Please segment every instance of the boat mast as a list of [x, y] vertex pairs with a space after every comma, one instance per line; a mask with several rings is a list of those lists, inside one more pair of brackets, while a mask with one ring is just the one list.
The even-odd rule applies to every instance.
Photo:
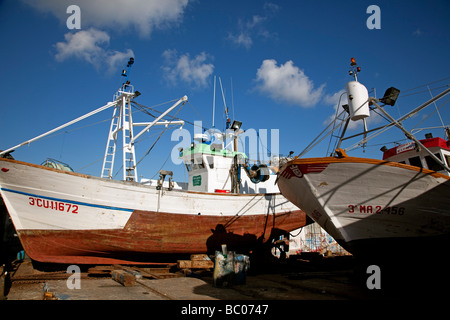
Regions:
[[135, 166], [135, 151], [134, 144], [129, 144], [134, 135], [133, 132], [133, 125], [131, 111], [131, 98], [135, 95], [133, 86], [127, 81], [117, 92], [115, 95], [116, 105], [114, 109], [109, 132], [101, 174], [101, 178], [112, 178], [118, 134], [122, 130], [123, 149], [122, 147], [123, 157], [123, 180], [132, 181], [137, 181], [137, 172]]
[[[404, 120], [412, 116], [427, 106], [441, 98], [449, 93], [450, 93], [450, 88], [448, 88], [438, 95], [410, 112], [398, 120], [396, 120], [385, 111], [378, 103], [381, 102], [387, 105], [394, 105], [400, 91], [398, 89], [391, 87], [386, 92], [383, 98], [379, 99], [368, 97], [367, 101], [369, 105], [373, 105], [387, 118], [392, 122], [390, 124], [383, 127], [384, 128], [391, 126], [395, 126], [403, 132], [407, 138], [415, 142], [417, 150], [421, 149], [425, 151], [438, 163], [447, 171], [450, 172], [450, 168], [446, 165], [445, 161], [440, 159], [428, 149], [410, 132], [403, 127], [401, 123]], [[360, 69], [357, 65], [354, 58], [351, 58], [351, 70], [349, 71], [349, 75], [353, 76], [357, 83], [357, 75], [360, 71]], [[348, 125], [350, 118], [348, 118], [336, 149], [339, 149], [340, 145], [344, 140], [357, 136], [356, 134], [350, 137], [344, 138], [344, 135]], [[362, 144], [365, 145], [368, 131], [365, 116], [357, 119], [351, 119], [354, 120], [358, 120], [362, 119], [364, 122], [364, 128]], [[355, 98], [347, 87], [347, 92], [349, 100]], [[360, 94], [356, 90], [355, 93]], [[363, 100], [367, 98], [365, 96]]]
[[123, 181], [137, 181], [137, 174], [134, 144], [130, 143], [134, 136], [133, 131], [133, 126], [131, 110], [131, 98], [135, 96], [134, 88], [128, 79], [128, 75], [132, 65], [134, 64], [134, 58], [130, 58], [127, 65], [127, 69], [122, 70], [122, 76], [124, 76], [126, 80], [114, 96], [114, 99], [117, 103], [114, 110], [107, 142], [101, 174], [101, 178], [112, 178], [115, 156], [117, 141], [117, 135], [119, 131], [122, 131], [122, 136], [123, 146], [122, 150], [123, 154]]
[[[351, 115], [346, 120], [343, 131], [338, 141], [336, 149], [339, 149], [341, 144], [344, 139], [345, 134], [349, 124], [350, 120], [354, 120], [352, 121], [363, 119], [364, 130], [363, 135], [364, 133], [364, 141], [367, 134], [368, 129], [367, 128], [366, 117], [369, 116], [368, 114], [360, 116], [356, 119], [352, 118], [352, 113], [357, 112], [359, 109], [363, 108], [363, 106], [368, 101], [364, 101], [362, 105], [356, 107], [352, 106], [352, 112], [350, 110], [350, 102], [356, 97], [353, 97], [353, 91], [351, 94], [348, 83], [346, 87], [348, 102], [348, 104], [343, 106], [344, 110], [348, 112]], [[358, 74], [362, 69], [358, 66], [354, 57], [352, 57], [350, 66], [349, 75], [354, 77], [354, 82], [359, 84], [359, 86], [365, 89], [366, 88], [359, 83], [357, 77]], [[358, 92], [358, 96], [362, 91]], [[368, 104], [367, 107], [368, 109]], [[361, 98], [360, 101], [361, 102]]]
[[212, 128], [215, 128], [215, 103], [216, 87], [216, 76], [214, 76], [214, 81], [213, 98], [213, 106], [212, 123]]
[[[188, 101], [187, 95], [181, 98], [152, 122], [132, 123], [131, 103], [133, 99], [141, 94], [139, 91], [134, 91], [134, 88], [127, 79], [118, 91], [114, 94], [113, 101], [97, 109], [53, 129], [33, 138], [0, 152], [0, 156], [13, 151], [16, 149], [29, 144], [71, 125], [114, 106], [113, 116], [111, 122], [110, 129], [106, 146], [105, 155], [101, 173], [101, 178], [108, 178], [112, 179], [112, 173], [114, 164], [117, 142], [118, 133], [122, 130], [123, 138], [123, 179], [127, 181], [137, 181], [137, 176], [135, 150], [135, 140], [155, 125], [163, 125], [167, 127], [169, 125], [184, 125], [184, 120], [174, 121], [159, 121], [171, 111], [178, 106]], [[134, 58], [130, 58], [127, 65], [128, 69], [122, 71], [122, 76], [127, 77], [131, 66], [134, 62]], [[133, 126], [145, 126], [145, 128], [134, 137]]]
[[352, 57], [351, 60], [351, 69], [349, 71], [349, 75], [354, 77], [354, 80], [357, 81], [357, 75], [361, 70], [359, 66], [358, 66], [354, 57]]
[[[159, 121], [171, 111], [182, 103], [184, 103], [188, 100], [186, 95], [180, 99], [168, 109], [151, 122], [133, 123], [131, 108], [131, 102], [133, 98], [140, 95], [139, 91], [136, 92], [128, 79], [117, 92], [114, 96], [116, 102], [116, 106], [114, 110], [107, 142], [106, 147], [104, 160], [102, 168], [101, 177], [112, 179], [117, 142], [118, 133], [122, 130], [122, 148], [123, 156], [122, 161], [123, 181], [137, 181], [137, 174], [135, 148], [135, 143], [138, 138], [155, 125], [184, 125], [184, 121]], [[130, 68], [134, 61], [132, 57], [127, 65], [128, 71], [123, 69], [122, 76], [126, 77]], [[145, 126], [136, 136], [133, 130], [134, 126]]]

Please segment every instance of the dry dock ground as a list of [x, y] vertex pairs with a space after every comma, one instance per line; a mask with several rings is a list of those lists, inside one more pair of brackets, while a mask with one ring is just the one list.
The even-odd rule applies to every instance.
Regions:
[[68, 279], [69, 275], [65, 271], [42, 273], [33, 269], [30, 263], [22, 263], [12, 278], [11, 288], [6, 298], [10, 300], [44, 300], [44, 290], [52, 295], [47, 299], [70, 300], [259, 300], [263, 299], [272, 300], [285, 300], [364, 299], [364, 290], [360, 288], [349, 280], [350, 272], [346, 270], [324, 271], [312, 271], [305, 273], [282, 273], [275, 271], [247, 275], [245, 284], [233, 284], [228, 286], [214, 287], [213, 271], [206, 271], [173, 277], [154, 279], [144, 278], [136, 279], [133, 285], [126, 286], [108, 276], [91, 276], [85, 273], [81, 275], [79, 288], [69, 288]]
[[[301, 257], [291, 258], [287, 262], [267, 264], [262, 269], [252, 265], [247, 273], [245, 283], [219, 287], [214, 286], [213, 269], [193, 270], [180, 270], [173, 266], [165, 271], [157, 268], [132, 268], [124, 266], [96, 266], [80, 272], [78, 286], [74, 286], [73, 273], [67, 273], [67, 269], [47, 271], [36, 270], [30, 262], [26, 260], [15, 265], [2, 279], [5, 294], [2, 299], [9, 301], [56, 300], [101, 300], [142, 301], [146, 300], [161, 301], [178, 301], [176, 312], [196, 312], [192, 306], [210, 301], [223, 302], [252, 306], [259, 305], [264, 302], [283, 301], [283, 307], [296, 308], [296, 301], [316, 301], [315, 307], [318, 301], [355, 301], [364, 303], [387, 300], [420, 300], [421, 304], [431, 298], [446, 299], [448, 294], [441, 295], [440, 290], [448, 278], [448, 273], [438, 275], [429, 280], [425, 278], [426, 286], [416, 285], [403, 287], [408, 281], [392, 282], [392, 275], [386, 273], [382, 266], [378, 279], [380, 288], [367, 288], [376, 284], [377, 279], [372, 272], [367, 272], [364, 266], [358, 266], [351, 256], [305, 259]], [[111, 270], [124, 270], [128, 272], [125, 279], [114, 279]], [[412, 276], [417, 280], [424, 275], [415, 271]], [[239, 314], [244, 311], [236, 309]], [[136, 270], [138, 275], [132, 274]]]

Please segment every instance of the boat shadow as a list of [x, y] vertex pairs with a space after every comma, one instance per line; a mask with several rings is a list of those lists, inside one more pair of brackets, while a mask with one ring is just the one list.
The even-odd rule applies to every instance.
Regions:
[[[222, 224], [218, 224], [215, 229], [211, 229], [212, 235], [206, 240], [207, 251], [207, 255], [214, 259], [216, 251], [222, 252], [222, 245], [226, 245], [227, 250], [240, 254], [246, 255], [250, 257], [251, 270], [257, 272], [261, 270], [266, 262], [283, 259], [283, 254], [289, 251], [288, 243], [279, 239], [284, 237], [287, 239], [289, 235], [289, 232], [276, 228], [271, 228], [269, 236], [265, 233], [258, 237], [254, 234], [247, 233], [240, 235], [227, 230]], [[272, 250], [277, 249], [280, 256], [274, 256]]]

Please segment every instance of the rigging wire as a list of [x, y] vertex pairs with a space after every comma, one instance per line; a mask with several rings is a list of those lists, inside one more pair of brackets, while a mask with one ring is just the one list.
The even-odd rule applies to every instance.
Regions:
[[303, 228], [302, 226], [299, 230], [299, 232], [295, 235], [294, 235], [290, 232], [289, 231], [289, 235], [294, 238], [295, 237], [296, 237], [301, 234], [302, 230], [303, 232]]
[[[434, 87], [430, 89], [429, 85], [434, 84], [450, 79], [450, 76], [445, 78], [427, 83], [410, 89], [404, 90], [402, 94], [398, 98], [398, 99], [427, 92], [431, 94], [431, 90], [436, 90], [446, 88], [448, 88], [449, 84]], [[341, 111], [341, 113], [337, 116], [335, 118], [298, 156], [301, 157], [312, 149], [325, 139], [329, 135], [335, 130], [334, 124], [345, 111]], [[390, 128], [390, 125], [378, 133], [376, 133], [371, 136], [366, 138], [365, 141], [372, 139]], [[361, 141], [358, 141], [357, 143], [344, 150], [349, 151], [361, 146]], [[327, 133], [324, 137], [317, 141], [331, 126], [334, 125], [331, 131]], [[386, 118], [375, 110], [375, 108], [371, 108], [371, 111], [374, 111], [378, 115], [387, 120]], [[424, 87], [427, 87], [427, 90], [413, 91]], [[349, 116], [342, 121], [340, 127], [349, 117]], [[407, 94], [403, 93], [410, 92], [412, 93]], [[337, 115], [339, 107], [336, 112]], [[331, 137], [330, 142], [331, 144]]]
[[[83, 129], [100, 124], [106, 122], [111, 122], [112, 118], [110, 117], [96, 122], [82, 126], [77, 127], [72, 129], [53, 133], [47, 136], [41, 138], [40, 140], [43, 140], [58, 136], [64, 134], [69, 133]], [[176, 99], [158, 104], [151, 107], [147, 107], [142, 105], [138, 103], [133, 100], [131, 102], [143, 108], [144, 109], [137, 110], [132, 113], [141, 112], [143, 112], [155, 118], [157, 118], [155, 116], [145, 110], [145, 109], [149, 109], [156, 112], [161, 113], [163, 113], [161, 111], [154, 109], [154, 107], [158, 107], [169, 103], [177, 101], [179, 99]], [[175, 119], [184, 121], [187, 123], [194, 125], [194, 124], [188, 121], [179, 118], [175, 118]], [[115, 116], [116, 119], [120, 116]], [[170, 117], [172, 116], [168, 115], [166, 115]]]
[[[86, 165], [77, 169], [76, 171], [79, 172], [100, 161], [104, 160], [105, 156], [103, 156]], [[141, 137], [140, 139], [136, 140], [135, 145], [141, 142], [157, 135], [157, 133], [154, 134], [146, 137]], [[116, 150], [114, 154], [116, 154], [123, 151], [123, 147], [118, 147], [120, 148], [116, 148]], [[113, 176], [115, 176], [119, 173], [117, 173]]]
[[[188, 100], [187, 103], [192, 109], [199, 117], [200, 121], [201, 119], [202, 124], [207, 122], [204, 121], [201, 116], [191, 103]], [[207, 127], [206, 127], [202, 125], [201, 127], [203, 130], [207, 130], [212, 129], [209, 125], [206, 124]], [[195, 122], [193, 125], [196, 126]]]
[[[172, 121], [170, 121], [165, 127], [164, 129], [158, 137], [147, 151], [144, 155], [135, 165], [135, 167], [152, 151], [154, 147], [161, 137], [167, 130], [169, 125], [170, 125]], [[174, 119], [176, 116], [181, 110], [184, 105], [184, 102], [178, 109], [174, 116]]]
[[[314, 140], [298, 155], [299, 159], [301, 157], [312, 149], [318, 144], [323, 141], [326, 137], [335, 131], [337, 127], [334, 128], [330, 131], [322, 138], [318, 141], [317, 141], [323, 133], [327, 131], [331, 125], [333, 125], [345, 111], [346, 110], [342, 110], [341, 113], [339, 113], [338, 117], [333, 120]], [[347, 116], [344, 120], [345, 121], [351, 116]]]
[[[155, 116], [146, 110], [148, 109], [154, 112], [162, 114], [164, 112], [159, 111], [159, 110], [148, 107], [138, 103], [133, 100], [132, 99], [132, 104], [134, 104], [143, 112], [155, 118], [157, 117]], [[196, 124], [190, 121], [173, 116], [169, 114], [165, 116], [171, 118], [174, 120], [181, 120], [188, 124], [193, 125], [191, 126], [196, 126]], [[200, 118], [200, 114], [198, 112], [190, 102], [188, 99], [187, 103], [197, 114]], [[210, 126], [206, 127], [202, 126], [201, 128], [204, 130], [210, 129]], [[159, 104], [158, 106], [172, 102], [177, 100], [173, 100], [171, 101], [166, 102], [168, 103]], [[204, 122], [203, 118], [201, 119], [203, 124]]]
[[[441, 120], [441, 123], [443, 127], [444, 125], [444, 124], [441, 116], [437, 107], [436, 102], [433, 102], [433, 104], [434, 104], [440, 120]], [[433, 96], [429, 87], [429, 86], [426, 87], [428, 88], [431, 98], [433, 98]]]
[[439, 107], [436, 106], [435, 102], [434, 102], [436, 109], [426, 117], [414, 127], [413, 126], [412, 130], [416, 129], [422, 123], [430, 117], [436, 112], [437, 112], [441, 121], [442, 125], [443, 126], [437, 128], [445, 128], [446, 126], [443, 121], [440, 115], [439, 110], [440, 109], [447, 103], [450, 101], [450, 98], [449, 98]]
[[[404, 90], [403, 89], [403, 93], [407, 92], [420, 88], [428, 86], [432, 84], [433, 84], [444, 81], [450, 79], [450, 77], [448, 77], [438, 80], [427, 83], [416, 87]], [[439, 89], [442, 87], [437, 88]], [[423, 92], [425, 91], [420, 91]], [[404, 96], [406, 95], [401, 95]]]
[[[146, 106], [139, 103], [131, 99], [131, 105], [137, 109], [132, 113], [142, 112], [154, 118], [158, 117], [153, 114], [150, 111], [161, 114], [164, 113], [154, 108], [160, 106], [174, 102], [179, 99], [176, 99], [158, 104], [151, 107]], [[157, 141], [161, 138], [165, 131], [167, 131], [171, 121], [170, 121], [163, 131], [159, 135], [156, 140], [148, 150], [146, 154], [137, 162], [136, 166], [149, 154], [156, 144]], [[56, 136], [64, 133], [68, 133], [74, 131], [91, 126], [105, 122], [111, 121], [112, 117], [104, 120], [91, 124], [77, 128], [52, 135], [48, 136]], [[193, 126], [196, 126], [196, 124], [192, 122], [182, 119], [176, 116], [180, 111], [182, 106], [181, 106], [176, 113], [175, 116], [170, 115], [171, 114], [165, 115], [173, 120], [181, 120]], [[78, 169], [78, 171], [84, 170], [89, 167], [102, 160], [104, 160], [105, 156], [102, 157]], [[155, 136], [157, 134], [154, 134], [147, 137], [142, 137], [134, 143], [137, 144], [144, 140], [148, 139]], [[192, 104], [188, 101], [187, 101], [193, 110], [199, 115], [199, 114]], [[121, 152], [124, 147], [116, 149], [115, 153]], [[121, 166], [118, 171], [114, 174], [114, 178], [122, 170]], [[202, 126], [202, 129], [205, 130], [209, 128]], [[116, 119], [119, 116], [115, 116]], [[170, 128], [171, 130], [176, 128]]]
[[[339, 100], [337, 106], [335, 115], [335, 119], [337, 119], [337, 117], [340, 105], [341, 100], [343, 95], [347, 93], [345, 91], [340, 95]], [[327, 154], [329, 154], [330, 145], [332, 141], [332, 137], [334, 136], [331, 136], [330, 139], [327, 150]], [[333, 130], [335, 129], [334, 124], [337, 122], [334, 122], [333, 125]], [[340, 126], [342, 129], [342, 126], [343, 122], [342, 121]], [[340, 131], [337, 133], [340, 134]]]
[[[160, 172], [163, 167], [164, 169], [164, 167], [168, 160], [171, 156], [172, 150], [170, 150], [168, 155], [166, 159], [159, 169], [156, 172], [150, 179], [150, 180], [155, 178], [159, 172]], [[185, 172], [185, 170], [182, 171]]]
[[[383, 133], [394, 126], [386, 125], [383, 129], [377, 132], [375, 132], [370, 136], [365, 139], [365, 141], [368, 141]], [[361, 141], [358, 141], [358, 142], [351, 146], [345, 149], [345, 151], [349, 151], [357, 148], [361, 143]], [[446, 104], [450, 101], [450, 98], [442, 104], [439, 108], [443, 107]], [[430, 114], [426, 119], [422, 120], [419, 124], [421, 123], [431, 116]], [[432, 115], [434, 112], [433, 110], [433, 112]], [[416, 126], [417, 128], [417, 125]]]
[[[133, 115], [138, 112], [142, 112], [155, 118], [157, 117], [150, 113], [147, 109], [160, 113], [162, 112], [153, 108], [164, 105], [178, 100], [176, 99], [173, 100], [169, 101], [158, 104], [151, 107], [147, 107], [138, 103], [133, 100], [131, 100], [133, 107], [137, 108], [138, 110], [133, 111]], [[117, 118], [120, 116], [113, 116], [113, 117], [88, 125], [73, 129], [74, 130], [62, 132], [65, 133], [77, 130], [98, 124], [105, 122], [110, 122], [113, 118]], [[81, 171], [89, 167], [102, 160], [104, 160], [105, 156], [103, 156], [98, 159], [78, 169], [77, 171]], [[135, 145], [145, 140], [155, 136], [157, 134], [154, 134], [146, 137], [142, 137], [135, 142]], [[123, 151], [123, 147], [116, 148], [115, 155], [119, 152]], [[114, 178], [121, 171], [122, 167], [120, 167], [119, 171], [114, 174]], [[178, 118], [174, 119], [182, 120]], [[59, 133], [55, 135], [62, 134]], [[171, 115], [166, 115], [169, 116]]]

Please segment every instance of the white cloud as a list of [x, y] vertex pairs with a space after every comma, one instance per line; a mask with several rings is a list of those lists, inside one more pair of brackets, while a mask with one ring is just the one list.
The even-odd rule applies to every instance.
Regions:
[[247, 21], [240, 19], [238, 21], [238, 31], [234, 33], [230, 32], [228, 34], [228, 40], [237, 45], [249, 49], [253, 44], [253, 38], [268, 38], [275, 37], [275, 34], [268, 31], [265, 26], [265, 22], [269, 20], [279, 9], [278, 5], [266, 2], [264, 5], [264, 15], [253, 15], [252, 18]]
[[103, 28], [107, 28], [115, 31], [132, 27], [139, 31], [141, 36], [149, 36], [155, 28], [163, 28], [180, 22], [189, 0], [93, 0], [79, 0], [75, 1], [71, 0], [21, 0], [41, 11], [50, 12], [65, 24], [66, 20], [70, 15], [66, 13], [67, 7], [70, 5], [75, 4], [79, 6], [81, 11], [81, 29], [92, 27]]
[[170, 50], [170, 49], [163, 52], [162, 56], [166, 59], [166, 65], [162, 67], [165, 73], [164, 77], [174, 84], [180, 81], [186, 82], [190, 85], [193, 85], [197, 87], [206, 87], [208, 77], [214, 72], [214, 65], [206, 62], [209, 57], [209, 55], [203, 52], [191, 59], [189, 53], [179, 56], [176, 50]]
[[270, 16], [277, 12], [279, 9], [280, 11], [280, 7], [276, 4], [268, 2], [265, 2], [264, 6], [264, 10], [265, 10], [268, 16]]
[[276, 60], [268, 59], [263, 61], [261, 66], [257, 71], [257, 75], [256, 79], [257, 83], [257, 87], [261, 92], [269, 95], [272, 99], [294, 105], [309, 107], [314, 106], [321, 99], [325, 85], [321, 85], [319, 88], [315, 89], [312, 81], [305, 75], [304, 71], [295, 66], [292, 61], [288, 61], [284, 64], [278, 66]]
[[323, 97], [323, 101], [325, 104], [335, 106], [335, 110], [338, 106], [340, 107], [348, 103], [348, 100], [347, 95], [345, 89], [343, 89], [333, 94], [327, 94]]
[[252, 46], [253, 42], [253, 41], [249, 33], [247, 32], [242, 31], [238, 34], [233, 34], [229, 33], [228, 38], [231, 41], [236, 44], [236, 45], [246, 47], [244, 48], [248, 49]]
[[242, 46], [248, 49], [252, 46], [253, 42], [253, 38], [261, 37], [264, 38], [268, 38], [273, 35], [264, 27], [264, 23], [268, 18], [263, 16], [255, 15], [248, 21], [246, 22], [240, 19], [238, 22], [238, 27], [239, 31], [236, 33], [228, 33], [228, 40], [239, 46]]
[[115, 51], [105, 51], [105, 60], [104, 60], [108, 67], [108, 71], [111, 72], [116, 70], [119, 68], [125, 67], [126, 62], [128, 61], [130, 57], [134, 57], [134, 53], [131, 49], [127, 49], [125, 52]]
[[93, 29], [90, 29], [86, 31], [83, 30], [75, 33], [66, 33], [64, 37], [66, 42], [58, 42], [55, 46], [57, 50], [55, 57], [57, 61], [63, 61], [70, 57], [74, 56], [85, 60], [91, 63], [98, 61], [104, 50], [99, 45], [108, 44], [110, 39], [109, 35], [105, 32]]
[[[323, 123], [324, 125], [328, 125], [329, 123], [335, 119], [336, 115], [338, 115], [343, 111], [342, 106], [348, 103], [348, 100], [347, 95], [345, 89], [343, 89], [333, 94], [328, 94], [324, 96], [323, 100], [325, 104], [329, 106], [333, 106], [333, 112]], [[349, 114], [345, 114], [346, 117]], [[335, 110], [339, 109], [337, 112]]]
[[97, 70], [106, 66], [108, 72], [114, 71], [120, 64], [124, 64], [126, 60], [134, 55], [132, 50], [128, 49], [124, 52], [116, 51], [105, 49], [109, 44], [110, 38], [106, 32], [91, 28], [87, 30], [82, 30], [75, 33], [71, 32], [64, 34], [65, 41], [56, 43], [55, 47], [56, 49], [55, 59], [60, 62], [73, 57], [84, 60], [93, 65]]

